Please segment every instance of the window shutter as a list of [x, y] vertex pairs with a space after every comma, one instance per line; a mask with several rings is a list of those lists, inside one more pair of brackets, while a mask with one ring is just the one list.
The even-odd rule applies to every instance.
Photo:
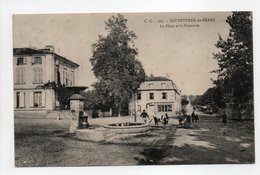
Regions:
[[17, 68], [17, 83], [20, 83], [20, 68]]
[[25, 92], [21, 92], [20, 95], [20, 100], [19, 104], [20, 102], [20, 107], [25, 107], [25, 103], [24, 105], [25, 99]]
[[19, 70], [20, 69], [16, 68], [16, 72], [15, 76], [16, 74], [15, 80], [16, 78], [16, 83], [20, 82], [19, 81], [19, 72], [18, 74]]
[[42, 84], [43, 80], [42, 68], [39, 68], [39, 82], [41, 82]]
[[24, 66], [21, 70], [21, 82], [24, 83], [25, 81], [25, 70]]
[[34, 105], [34, 97], [33, 92], [30, 92], [30, 98], [29, 103], [30, 101], [30, 107], [33, 107]]
[[27, 58], [23, 58], [23, 64], [26, 65], [27, 63]]
[[31, 59], [31, 63], [34, 64], [34, 58], [32, 57]]
[[36, 81], [36, 70], [37, 69], [33, 68], [33, 83], [37, 82]]
[[45, 98], [46, 94], [44, 90], [42, 93], [42, 106], [46, 107], [45, 106]]
[[13, 95], [13, 101], [14, 99], [13, 104], [14, 108], [16, 108], [16, 107], [17, 101], [16, 103], [17, 98], [16, 95], [17, 97], [17, 92], [14, 92]]

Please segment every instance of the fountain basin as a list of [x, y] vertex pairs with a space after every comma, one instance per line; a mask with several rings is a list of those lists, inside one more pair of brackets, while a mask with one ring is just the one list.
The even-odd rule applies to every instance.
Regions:
[[145, 132], [149, 131], [149, 125], [146, 125], [142, 123], [115, 123], [113, 124], [105, 125], [92, 129], [78, 129], [76, 132], [76, 137], [82, 140], [93, 141], [107, 141], [120, 140], [120, 138], [124, 138], [130, 135], [132, 135], [130, 136], [142, 134]]
[[135, 134], [133, 133], [137, 134], [148, 131], [149, 129], [149, 125], [146, 125], [142, 123], [118, 123], [114, 124], [111, 124], [102, 126], [108, 131], [118, 134]]

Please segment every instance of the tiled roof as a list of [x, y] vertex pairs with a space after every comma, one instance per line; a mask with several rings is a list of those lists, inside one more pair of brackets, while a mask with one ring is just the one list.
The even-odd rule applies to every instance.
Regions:
[[172, 81], [172, 80], [165, 77], [159, 77], [161, 76], [157, 77], [151, 76], [145, 79], [147, 80], [144, 81]]
[[23, 55], [31, 55], [29, 56], [40, 54], [49, 54], [53, 53], [56, 56], [71, 63], [76, 65], [79, 66], [78, 64], [58, 54], [54, 53], [47, 49], [43, 49], [27, 48], [14, 48], [13, 51], [13, 55], [18, 55], [16, 56]]
[[13, 55], [29, 55], [40, 54], [44, 54], [47, 52], [45, 51], [39, 50], [31, 48], [14, 48], [13, 51]]
[[83, 100], [85, 98], [79, 94], [75, 94], [73, 95], [68, 99], [73, 100]]

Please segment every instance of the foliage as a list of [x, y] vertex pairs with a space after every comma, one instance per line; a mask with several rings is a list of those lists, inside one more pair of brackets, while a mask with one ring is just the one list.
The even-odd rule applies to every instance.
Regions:
[[189, 103], [189, 102], [186, 98], [182, 98], [181, 101], [181, 105], [184, 106], [188, 105]]
[[194, 101], [194, 104], [199, 105], [206, 105], [215, 106], [215, 105], [219, 107], [223, 107], [224, 105], [223, 100], [224, 102], [223, 98], [223, 94], [222, 91], [220, 87], [216, 86], [216, 87], [209, 88], [206, 92]]
[[225, 41], [219, 34], [219, 39], [217, 42], [216, 47], [221, 50], [217, 53], [214, 53], [214, 59], [218, 60], [219, 69], [212, 72], [218, 73], [218, 79], [213, 82], [220, 88], [216, 90], [222, 90], [224, 96], [222, 100], [226, 101], [241, 102], [251, 100], [253, 99], [253, 51], [252, 28], [252, 16], [251, 12], [234, 12], [226, 20], [230, 27], [229, 35]]
[[137, 90], [139, 86], [145, 79], [145, 73], [143, 68], [141, 62], [136, 59], [138, 52], [134, 45], [134, 40], [137, 38], [134, 32], [129, 30], [126, 25], [127, 21], [123, 15], [118, 14], [117, 16], [113, 16], [105, 22], [106, 28], [105, 28], [108, 32], [108, 36], [99, 36], [99, 40], [92, 45], [92, 49], [93, 55], [90, 60], [93, 67], [93, 71], [98, 80], [93, 86], [97, 93], [99, 99], [98, 103], [104, 105], [117, 106], [120, 114], [122, 104], [123, 102], [127, 103], [131, 97]]
[[189, 95], [188, 97], [192, 106], [196, 105], [196, 102], [199, 97], [200, 99], [200, 95]]
[[51, 82], [49, 81], [42, 86], [45, 88], [49, 88], [53, 89], [56, 94], [57, 94], [58, 100], [60, 104], [60, 108], [63, 109], [64, 109], [69, 106], [69, 99], [73, 94], [73, 92], [68, 90], [65, 85], [61, 85], [60, 83], [57, 83], [53, 81]]

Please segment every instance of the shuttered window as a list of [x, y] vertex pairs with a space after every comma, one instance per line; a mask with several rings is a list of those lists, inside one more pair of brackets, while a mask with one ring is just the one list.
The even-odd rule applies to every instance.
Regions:
[[149, 93], [149, 99], [154, 99], [154, 93]]
[[16, 84], [25, 84], [25, 67], [19, 67], [17, 68], [16, 69]]
[[43, 83], [43, 71], [41, 67], [37, 67], [33, 68], [33, 83]]
[[21, 57], [17, 58], [17, 65], [26, 65], [27, 63], [27, 58], [26, 58]]
[[34, 57], [32, 60], [32, 64], [42, 64], [42, 58], [40, 57]]
[[137, 100], [141, 100], [141, 93], [137, 93]]
[[40, 91], [35, 91], [37, 92], [31, 92], [30, 97], [30, 107], [44, 107], [46, 102], [45, 98], [47, 97], [45, 97], [46, 93], [43, 91], [44, 92]]
[[162, 99], [167, 99], [167, 93], [162, 93]]
[[172, 112], [172, 105], [158, 105], [158, 112]]
[[42, 93], [40, 92], [34, 92], [33, 99], [34, 103], [34, 107], [38, 107], [42, 106]]
[[25, 106], [25, 92], [16, 92], [16, 108], [24, 108]]

